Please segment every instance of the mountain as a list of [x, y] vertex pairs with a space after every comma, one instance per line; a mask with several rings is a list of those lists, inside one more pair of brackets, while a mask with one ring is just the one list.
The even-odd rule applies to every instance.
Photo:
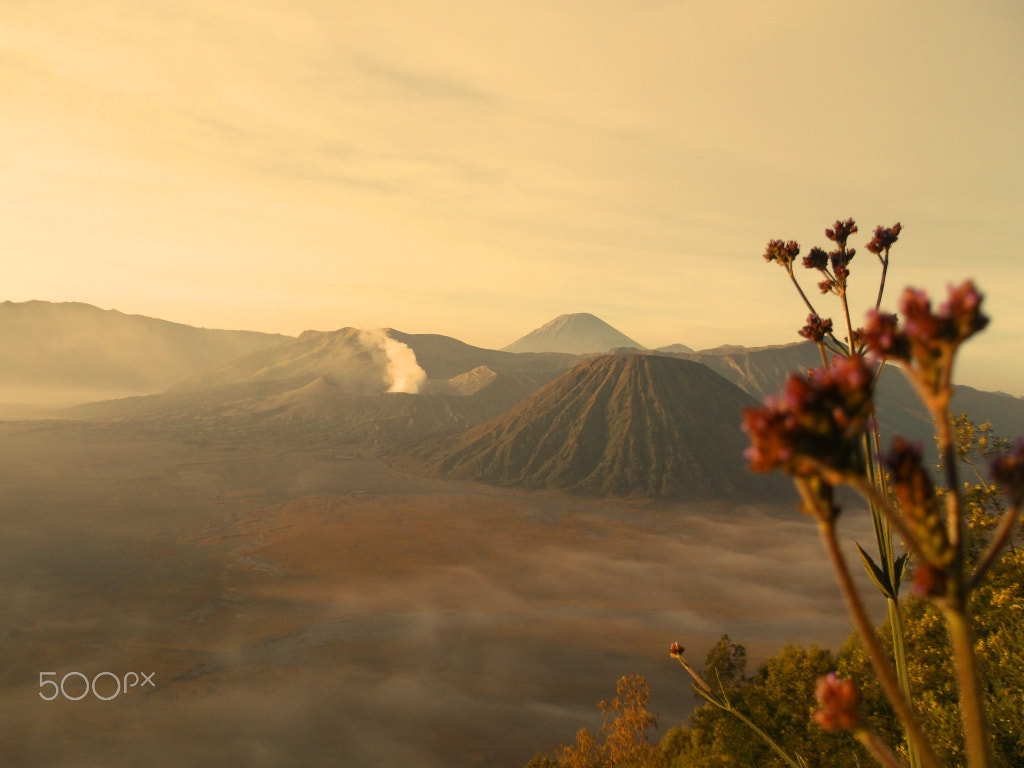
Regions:
[[790, 374], [797, 371], [804, 372], [812, 368], [820, 367], [822, 363], [817, 345], [809, 342], [797, 343], [757, 348], [752, 348], [730, 345], [681, 355], [687, 359], [702, 363], [759, 400], [781, 389]]
[[0, 302], [0, 401], [49, 402], [65, 405], [90, 399], [158, 392], [180, 381], [214, 369], [228, 361], [257, 350], [270, 348], [290, 339], [286, 336], [243, 331], [204, 329], [136, 315], [129, 315], [81, 303], [55, 303], [36, 301], [20, 303]]
[[[466, 429], [502, 413], [569, 368], [579, 358], [560, 354], [516, 354], [479, 348], [446, 336], [405, 334], [391, 329], [369, 332], [348, 328], [329, 332], [309, 331], [272, 348], [257, 351], [155, 395], [79, 405], [67, 413], [74, 418], [144, 422], [162, 429], [187, 431], [200, 435], [261, 434], [350, 443], [366, 443], [374, 448], [417, 437]], [[417, 393], [388, 391], [396, 362], [419, 369]]]
[[701, 364], [672, 357], [642, 354], [589, 357], [503, 415], [460, 435], [432, 441], [417, 448], [418, 455], [435, 473], [501, 485], [567, 490], [600, 495], [636, 495], [695, 498], [780, 493], [789, 484], [747, 473], [743, 452], [749, 442], [740, 428], [742, 407], [756, 403], [751, 397]]
[[[261, 350], [233, 361], [209, 373], [181, 383], [174, 389], [183, 390], [232, 386], [262, 382], [281, 382], [301, 386], [324, 376], [348, 392], [369, 394], [385, 392], [393, 379], [396, 362], [421, 369], [420, 393], [470, 394], [518, 380], [522, 398], [576, 362], [577, 356], [556, 353], [518, 354], [476, 347], [450, 337], [434, 334], [408, 334], [392, 329], [373, 331], [344, 328], [331, 332], [306, 331], [301, 336], [271, 349]], [[395, 344], [412, 352], [400, 361], [392, 360]]]
[[[782, 390], [790, 374], [797, 372], [804, 373], [823, 364], [817, 346], [809, 342], [798, 342], [793, 344], [755, 348], [727, 346], [680, 356], [704, 364], [759, 400]], [[930, 461], [936, 461], [934, 442], [934, 428], [929, 415], [903, 371], [896, 364], [887, 364], [879, 377], [876, 402], [883, 443], [886, 448], [892, 436], [897, 433], [922, 443]], [[955, 386], [952, 404], [954, 414], [965, 412], [977, 425], [989, 419], [1000, 436], [1024, 435], [1024, 399], [1001, 393], [980, 391], [967, 386]]]
[[693, 354], [695, 350], [688, 346], [680, 343], [660, 347], [655, 350], [657, 352], [671, 354]]
[[605, 353], [615, 348], [626, 348], [643, 349], [642, 345], [631, 339], [595, 316], [587, 313], [563, 314], [502, 349], [503, 351], [516, 353], [529, 352], [557, 352], [575, 354]]
[[215, 388], [262, 382], [290, 381], [300, 387], [322, 377], [328, 377], [352, 392], [380, 392], [386, 390], [387, 358], [382, 347], [356, 328], [345, 328], [331, 332], [306, 331], [296, 338], [271, 348], [258, 350], [230, 361], [211, 371], [178, 383], [173, 389], [180, 391]]

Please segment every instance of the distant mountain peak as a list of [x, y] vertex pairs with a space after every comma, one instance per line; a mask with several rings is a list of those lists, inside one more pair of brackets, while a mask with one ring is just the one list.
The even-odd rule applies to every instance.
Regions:
[[630, 338], [593, 314], [587, 313], [562, 314], [502, 349], [507, 352], [557, 352], [573, 354], [604, 353], [617, 348], [629, 348], [644, 349], [643, 345]]

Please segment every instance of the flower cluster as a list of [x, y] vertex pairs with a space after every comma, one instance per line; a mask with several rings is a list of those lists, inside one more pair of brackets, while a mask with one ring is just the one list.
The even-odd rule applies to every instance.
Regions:
[[897, 241], [902, 228], [901, 223], [897, 223], [889, 228], [880, 226], [875, 229], [873, 238], [866, 246], [867, 250], [879, 256], [887, 255], [890, 248]]
[[831, 334], [833, 330], [833, 324], [830, 318], [823, 319], [815, 313], [808, 316], [806, 325], [798, 333], [805, 338], [816, 343], [823, 341], [825, 337]]
[[[836, 249], [829, 253], [815, 245], [801, 262], [805, 268], [818, 270], [824, 279], [819, 282], [818, 286], [822, 294], [831, 293], [841, 294], [845, 289], [846, 281], [849, 276], [849, 264], [856, 252], [854, 248], [846, 248], [849, 236], [858, 232], [857, 224], [851, 219], [837, 220], [832, 227], [825, 230], [825, 235], [836, 244]], [[783, 241], [773, 241], [768, 245], [771, 251], [773, 243], [779, 244]]]
[[839, 249], [845, 249], [849, 236], [858, 232], [858, 228], [855, 222], [851, 217], [845, 220], [837, 220], [832, 227], [825, 230], [826, 237], [836, 243]]
[[800, 250], [799, 244], [794, 241], [771, 240], [768, 244], [764, 256], [765, 260], [769, 262], [775, 261], [785, 267], [790, 268], [793, 262], [799, 254]]
[[829, 262], [829, 254], [820, 247], [814, 246], [802, 261], [803, 266], [808, 269], [815, 269], [823, 271], [827, 269]]
[[816, 691], [816, 698], [820, 706], [819, 710], [815, 712], [814, 719], [825, 731], [833, 731], [841, 729], [853, 731], [861, 727], [861, 720], [857, 710], [859, 695], [855, 684], [852, 680], [839, 678], [835, 673], [830, 673], [818, 680]]
[[751, 471], [767, 473], [777, 468], [797, 477], [820, 476], [825, 469], [843, 473], [859, 473], [863, 469], [859, 441], [867, 427], [870, 414], [873, 372], [861, 356], [835, 359], [831, 367], [813, 370], [808, 376], [792, 375], [783, 393], [768, 399], [761, 408], [749, 408], [744, 411], [744, 428], [752, 441], [746, 453]]
[[937, 396], [948, 390], [954, 354], [963, 341], [986, 327], [988, 319], [981, 311], [982, 296], [970, 280], [958, 286], [950, 288], [949, 299], [935, 313], [925, 291], [909, 288], [905, 289], [900, 301], [900, 311], [904, 319], [901, 329], [896, 316], [876, 311], [871, 312], [863, 332], [863, 337], [868, 349], [880, 358], [901, 360], [909, 363], [910, 373], [926, 395]]

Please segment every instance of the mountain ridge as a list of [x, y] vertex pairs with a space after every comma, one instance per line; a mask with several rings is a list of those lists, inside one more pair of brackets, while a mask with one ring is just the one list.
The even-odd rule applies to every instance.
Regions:
[[30, 397], [35, 393], [48, 392], [55, 401], [75, 402], [80, 394], [102, 392], [136, 395], [158, 392], [181, 380], [207, 371], [230, 359], [257, 349], [269, 348], [290, 338], [279, 334], [199, 328], [146, 316], [125, 314], [117, 310], [106, 310], [81, 302], [0, 302], [0, 400], [12, 400], [12, 393]]

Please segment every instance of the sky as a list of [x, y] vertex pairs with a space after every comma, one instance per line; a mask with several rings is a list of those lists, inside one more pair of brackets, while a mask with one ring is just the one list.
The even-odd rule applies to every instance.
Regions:
[[[909, 2], [582, 0], [556, 2], [275, 0], [3, 0], [0, 14], [0, 300], [77, 301], [198, 326], [298, 334], [306, 329], [391, 327], [409, 333], [442, 333], [482, 347], [502, 347], [564, 312], [592, 312], [648, 348], [680, 342], [699, 350], [728, 343], [755, 346], [793, 342], [808, 313], [782, 271], [761, 258], [769, 238], [797, 239], [805, 249], [827, 243], [822, 231], [839, 217], [858, 220], [850, 302], [857, 318], [875, 301], [880, 265], [863, 247], [875, 226], [903, 223], [901, 241], [894, 247], [883, 306], [892, 311], [904, 285], [926, 288], [941, 302], [949, 285], [973, 277], [984, 294], [991, 327], [965, 347], [956, 372], [960, 383], [1024, 396], [1021, 228], [1024, 214], [1024, 5], [1014, 0]], [[831, 297], [816, 297], [821, 315], [840, 317]], [[814, 294], [815, 274], [804, 273], [804, 285]]]

